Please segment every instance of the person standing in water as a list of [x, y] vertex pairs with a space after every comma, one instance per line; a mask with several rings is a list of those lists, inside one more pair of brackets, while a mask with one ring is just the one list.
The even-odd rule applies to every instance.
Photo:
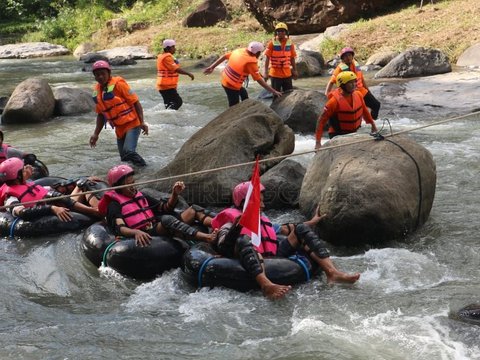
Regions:
[[248, 93], [246, 89], [243, 85], [244, 81], [249, 75], [263, 87], [275, 96], [279, 97], [283, 94], [267, 84], [260, 74], [258, 66], [258, 58], [264, 49], [263, 43], [255, 41], [249, 43], [247, 48], [240, 48], [225, 54], [204, 70], [204, 74], [210, 74], [218, 65], [228, 59], [228, 63], [222, 73], [222, 85], [227, 95], [229, 106], [231, 107], [248, 98]]
[[157, 78], [156, 87], [163, 99], [166, 109], [178, 110], [182, 106], [183, 101], [177, 91], [178, 82], [179, 78], [179, 74], [188, 75], [193, 81], [195, 76], [191, 73], [182, 69], [179, 64], [178, 60], [174, 56], [176, 49], [176, 42], [172, 39], [167, 39], [163, 41], [164, 53], [157, 56]]
[[271, 85], [275, 90], [285, 92], [293, 89], [292, 80], [296, 80], [298, 77], [295, 60], [296, 56], [297, 56], [294, 45], [290, 39], [288, 33], [288, 26], [284, 23], [278, 23], [275, 27], [275, 37], [267, 45], [265, 53], [266, 58], [264, 72], [265, 76], [265, 80], [271, 79]]
[[148, 125], [144, 122], [143, 109], [137, 95], [131, 90], [129, 85], [122, 77], [118, 76], [112, 77], [110, 64], [105, 61], [101, 60], [94, 63], [92, 69], [96, 82], [93, 98], [96, 104], [96, 113], [97, 111], [96, 126], [94, 132], [91, 136], [89, 142], [92, 148], [96, 146], [101, 131], [108, 123], [114, 128], [117, 139], [117, 145], [121, 160], [131, 162], [138, 166], [146, 166], [146, 162], [136, 151], [139, 137], [141, 132], [148, 136]]

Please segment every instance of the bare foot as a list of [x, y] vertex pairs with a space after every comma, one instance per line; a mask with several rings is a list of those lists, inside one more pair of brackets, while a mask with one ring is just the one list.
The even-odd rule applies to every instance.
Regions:
[[361, 274], [359, 273], [350, 274], [339, 271], [336, 271], [330, 274], [327, 274], [327, 284], [340, 283], [355, 283], [359, 279]]
[[287, 294], [287, 292], [291, 290], [291, 286], [287, 285], [282, 285], [271, 283], [266, 285], [265, 286], [261, 288], [264, 295], [264, 296], [271, 300], [275, 300], [279, 299], [283, 297]]
[[212, 232], [213, 233], [209, 233], [197, 232], [196, 236], [195, 236], [197, 240], [198, 240], [212, 244], [213, 244], [216, 242], [217, 238], [218, 229], [214, 229]]

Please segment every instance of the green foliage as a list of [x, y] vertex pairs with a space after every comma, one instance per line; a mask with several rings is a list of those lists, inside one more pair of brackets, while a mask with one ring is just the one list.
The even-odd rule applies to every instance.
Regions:
[[326, 36], [322, 42], [321, 42], [319, 51], [323, 55], [324, 59], [331, 59], [338, 55], [342, 48], [346, 46], [344, 42], [343, 41], [327, 37]]
[[126, 7], [122, 8], [122, 17], [126, 18], [129, 24], [137, 22], [157, 23], [179, 12], [181, 0], [159, 0], [155, 1], [136, 1], [131, 8]]
[[57, 17], [44, 20], [38, 22], [38, 31], [24, 36], [23, 41], [46, 41], [55, 43], [59, 43], [66, 46], [72, 50], [80, 43], [89, 40], [92, 34], [99, 29], [103, 27], [106, 21], [114, 16], [112, 12], [99, 5], [82, 8], [72, 8], [66, 7], [60, 9]]

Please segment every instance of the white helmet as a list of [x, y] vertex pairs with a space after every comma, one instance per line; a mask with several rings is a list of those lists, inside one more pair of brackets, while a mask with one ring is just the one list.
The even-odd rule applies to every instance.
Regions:
[[248, 44], [247, 50], [254, 54], [256, 54], [263, 51], [264, 50], [264, 46], [261, 42], [255, 41], [253, 41]]
[[164, 49], [170, 47], [171, 47], [176, 45], [175, 40], [171, 39], [165, 39], [163, 42], [163, 47]]

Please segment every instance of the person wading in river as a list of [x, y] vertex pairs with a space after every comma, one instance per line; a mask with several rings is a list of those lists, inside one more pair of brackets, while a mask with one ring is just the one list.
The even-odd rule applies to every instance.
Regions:
[[361, 94], [364, 99], [366, 106], [371, 109], [371, 116], [375, 121], [378, 117], [379, 111], [381, 104], [373, 95], [369, 90], [362, 73], [358, 64], [354, 59], [354, 50], [349, 47], [344, 47], [339, 54], [342, 61], [334, 70], [326, 87], [325, 94], [328, 97], [337, 80], [337, 76], [344, 71], [350, 71], [356, 74], [356, 85], [357, 89]]
[[216, 66], [227, 60], [229, 60], [222, 74], [222, 85], [227, 95], [228, 101], [230, 107], [239, 103], [240, 99], [243, 101], [248, 98], [248, 93], [243, 84], [249, 75], [263, 87], [275, 96], [279, 97], [283, 94], [267, 84], [260, 74], [258, 66], [258, 58], [264, 49], [263, 43], [254, 41], [249, 43], [248, 47], [237, 49], [222, 56], [204, 70], [204, 74], [208, 74], [212, 73]]
[[164, 53], [157, 56], [157, 78], [156, 87], [163, 99], [166, 109], [178, 110], [182, 106], [183, 101], [177, 91], [178, 82], [179, 78], [179, 74], [188, 75], [193, 81], [195, 76], [191, 73], [181, 69], [178, 61], [174, 56], [176, 49], [176, 42], [172, 39], [167, 39], [163, 41]]
[[145, 166], [146, 162], [136, 151], [136, 149], [141, 130], [146, 135], [148, 135], [148, 125], [144, 122], [143, 109], [137, 95], [132, 91], [127, 83], [123, 78], [118, 76], [114, 77], [111, 76], [111, 68], [108, 62], [101, 60], [94, 63], [92, 68], [95, 79], [98, 83], [95, 87], [93, 98], [96, 104], [96, 113], [97, 111], [96, 126], [94, 132], [91, 136], [89, 142], [91, 147], [95, 147], [101, 132], [108, 122], [114, 129], [117, 139], [118, 150], [122, 161], [128, 161], [138, 166]]
[[356, 90], [356, 74], [346, 70], [337, 76], [337, 89], [330, 93], [330, 98], [325, 105], [322, 113], [318, 120], [315, 136], [316, 136], [315, 150], [321, 148], [321, 138], [326, 124], [329, 123], [328, 133], [330, 138], [337, 136], [356, 132], [361, 125], [362, 119], [371, 125], [371, 131], [376, 132], [377, 130], [375, 122], [367, 108], [360, 92]]

